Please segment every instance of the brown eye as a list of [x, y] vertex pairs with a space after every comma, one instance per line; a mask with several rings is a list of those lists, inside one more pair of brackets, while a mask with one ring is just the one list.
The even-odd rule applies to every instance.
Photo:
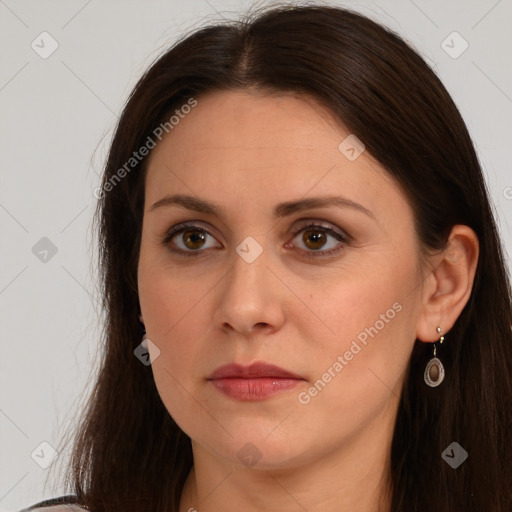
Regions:
[[189, 230], [183, 231], [181, 238], [186, 247], [190, 249], [197, 249], [201, 247], [205, 244], [206, 237], [203, 233], [199, 231], [194, 229], [195, 230]]
[[183, 225], [175, 227], [167, 234], [162, 242], [162, 244], [167, 246], [173, 252], [189, 256], [190, 255], [194, 256], [204, 252], [204, 249], [213, 248], [216, 246], [207, 240], [210, 239], [215, 242], [215, 238], [204, 229], [198, 226], [190, 225]]
[[313, 223], [302, 227], [295, 235], [294, 240], [298, 239], [299, 241], [295, 242], [301, 251], [305, 256], [319, 257], [333, 254], [341, 250], [350, 240], [350, 236], [338, 232], [330, 227], [319, 225]]
[[308, 229], [303, 232], [302, 239], [305, 245], [310, 249], [317, 250], [322, 248], [326, 244], [327, 240], [327, 235], [323, 232], [316, 229]]

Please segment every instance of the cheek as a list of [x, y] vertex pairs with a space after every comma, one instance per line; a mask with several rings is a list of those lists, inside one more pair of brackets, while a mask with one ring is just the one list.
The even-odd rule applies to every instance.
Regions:
[[[362, 266], [349, 272], [345, 272], [326, 280], [323, 290], [319, 288], [310, 300], [312, 308], [317, 311], [331, 331], [335, 338], [341, 341], [354, 338], [358, 335], [376, 324], [377, 330], [381, 333], [387, 332], [390, 325], [398, 319], [397, 309], [403, 309], [405, 300], [409, 300], [408, 293], [410, 289], [409, 284], [412, 280], [412, 270], [403, 266], [393, 266], [384, 261], [380, 266], [377, 262], [368, 267]], [[359, 338], [364, 342], [364, 334]]]
[[198, 340], [202, 331], [202, 319], [206, 320], [204, 310], [206, 304], [204, 288], [195, 282], [174, 276], [163, 270], [146, 282], [141, 300], [144, 304], [146, 312], [145, 317], [149, 336], [162, 351], [170, 351], [169, 360], [176, 360], [173, 353], [179, 353], [181, 361], [185, 361], [194, 347], [192, 340]]
[[162, 371], [166, 370], [181, 380], [179, 374], [182, 369], [186, 368], [192, 356], [193, 346], [190, 342], [192, 338], [199, 336], [200, 328], [197, 324], [197, 318], [201, 318], [201, 297], [204, 293], [198, 287], [180, 268], [169, 265], [159, 251], [150, 248], [143, 242], [139, 259], [138, 276], [139, 298], [148, 337], [160, 350], [160, 356], [155, 363], [154, 368], [162, 367]]
[[[411, 263], [397, 258], [384, 258], [367, 268], [362, 267], [339, 279], [329, 281], [337, 284], [327, 287], [327, 292], [312, 298], [311, 303], [331, 332], [328, 336], [317, 337], [317, 357], [313, 358], [316, 376], [320, 376], [329, 370], [344, 377], [331, 380], [338, 382], [329, 387], [335, 388], [339, 386], [353, 390], [357, 396], [359, 390], [370, 386], [394, 386], [405, 369], [414, 342], [413, 301], [415, 296], [411, 292], [417, 275], [415, 267]], [[337, 364], [338, 373], [331, 368], [338, 360], [339, 355], [343, 369]]]
[[[167, 340], [175, 329], [180, 328], [181, 321], [188, 321], [190, 326], [190, 319], [195, 313], [195, 308], [199, 305], [203, 291], [198, 286], [198, 278], [194, 271], [172, 263], [168, 252], [160, 247], [153, 247], [150, 241], [143, 238], [138, 267], [138, 278], [139, 296], [149, 337], [153, 337], [156, 344], [158, 340], [165, 345]], [[210, 280], [205, 276], [200, 276], [201, 284]]]
[[413, 343], [410, 311], [405, 301], [404, 284], [381, 275], [379, 280], [372, 282], [367, 277], [359, 282], [353, 281], [350, 286], [337, 287], [321, 307], [321, 311], [332, 311], [327, 322], [336, 334], [323, 339], [323, 344], [317, 352], [312, 346], [312, 356], [308, 358], [312, 368], [311, 381], [308, 388], [297, 398], [300, 413], [310, 428], [324, 431], [326, 446], [359, 431], [361, 427], [382, 414], [389, 407], [397, 406], [400, 393], [400, 383], [406, 369]]
[[182, 277], [178, 278], [170, 269], [160, 269], [153, 277], [144, 281], [142, 301], [146, 312], [147, 335], [160, 350], [160, 355], [152, 364], [153, 377], [161, 399], [169, 413], [180, 427], [187, 432], [197, 423], [202, 424], [212, 419], [194, 397], [198, 395], [197, 383], [200, 382], [198, 366], [198, 360], [209, 355], [205, 353], [204, 348], [208, 347], [207, 332], [208, 319], [205, 311], [206, 301], [204, 295], [209, 286], [203, 281], [203, 286]]

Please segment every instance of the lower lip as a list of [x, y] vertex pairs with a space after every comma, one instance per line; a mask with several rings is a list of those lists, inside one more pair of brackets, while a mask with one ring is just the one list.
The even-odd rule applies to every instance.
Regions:
[[287, 378], [278, 378], [264, 377], [262, 378], [227, 378], [215, 379], [210, 381], [219, 391], [235, 399], [246, 401], [259, 401], [293, 388], [301, 381], [297, 379]]

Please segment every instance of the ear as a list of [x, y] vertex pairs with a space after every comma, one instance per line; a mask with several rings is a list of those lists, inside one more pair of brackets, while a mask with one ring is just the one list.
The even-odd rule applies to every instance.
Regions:
[[420, 341], [429, 342], [438, 341], [440, 334], [436, 331], [439, 326], [443, 335], [452, 328], [470, 297], [477, 266], [479, 251], [479, 241], [475, 233], [470, 227], [463, 225], [455, 225], [452, 229], [445, 249], [430, 258], [432, 270], [425, 280], [422, 292], [422, 304], [420, 314], [418, 318], [416, 336]]

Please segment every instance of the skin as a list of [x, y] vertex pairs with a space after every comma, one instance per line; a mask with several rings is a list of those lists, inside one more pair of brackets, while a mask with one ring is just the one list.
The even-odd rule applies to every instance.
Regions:
[[[197, 99], [199, 104], [152, 151], [147, 168], [144, 215], [138, 272], [140, 305], [148, 336], [160, 355], [152, 347], [154, 380], [166, 409], [192, 440], [194, 464], [181, 498], [180, 512], [196, 509], [200, 512], [242, 510], [389, 512], [389, 496], [384, 487], [388, 477], [390, 449], [401, 386], [415, 339], [432, 342], [450, 330], [470, 296], [478, 253], [478, 239], [467, 226], [454, 226], [446, 250], [435, 254], [421, 249], [415, 230], [411, 207], [396, 181], [365, 151], [352, 162], [337, 148], [350, 133], [313, 99], [290, 94], [266, 95], [247, 90], [210, 93]], [[257, 402], [243, 402], [223, 395], [206, 380], [217, 367], [232, 362], [248, 365], [258, 360], [272, 363], [304, 377], [296, 388]], [[349, 362], [306, 404], [298, 401], [350, 347], [359, 334], [371, 326], [398, 303], [402, 308], [385, 324]], [[274, 220], [272, 213], [277, 203], [327, 195], [343, 196], [371, 211], [371, 216], [351, 207], [316, 207]], [[192, 211], [173, 204], [149, 210], [153, 204], [168, 195], [180, 193], [219, 203], [221, 216]], [[188, 220], [207, 232], [202, 246], [178, 234], [166, 245], [162, 243], [170, 228]], [[301, 230], [307, 219], [351, 236], [346, 244], [329, 235], [317, 242], [318, 229]], [[249, 264], [235, 250], [249, 236], [262, 247], [262, 253]], [[250, 441], [256, 464], [248, 468], [236, 455]], [[334, 254], [307, 258], [308, 254], [337, 247], [342, 249]], [[199, 255], [188, 257], [171, 252], [169, 246]]]

